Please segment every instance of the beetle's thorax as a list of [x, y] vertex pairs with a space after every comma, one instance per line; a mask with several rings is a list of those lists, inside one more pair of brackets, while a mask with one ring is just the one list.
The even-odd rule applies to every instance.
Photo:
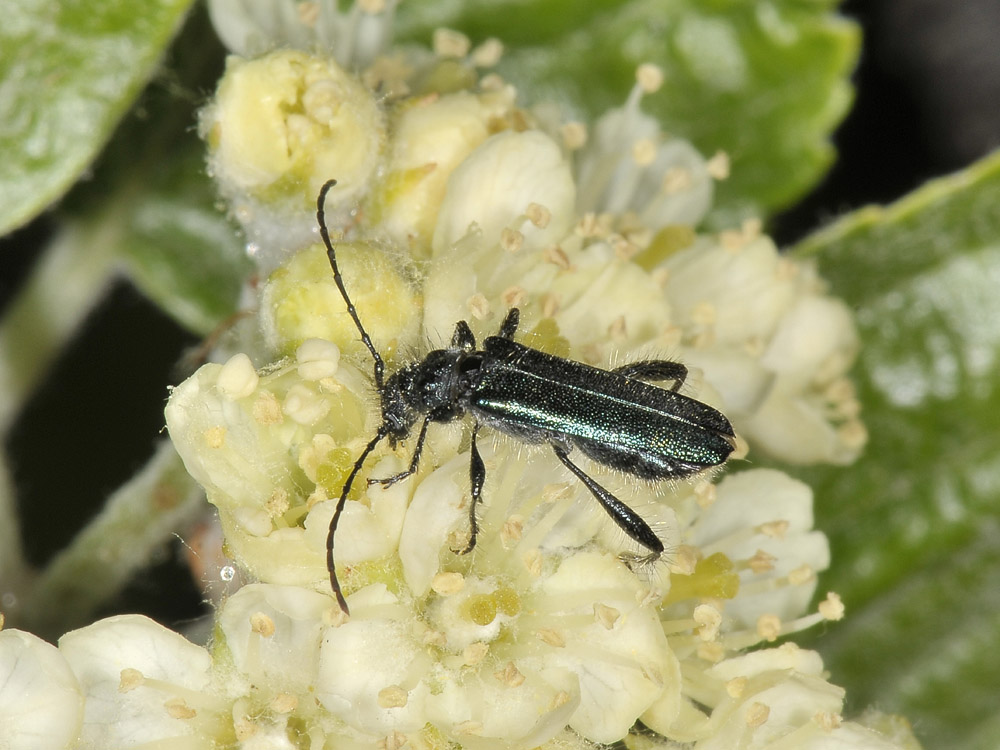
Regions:
[[431, 420], [437, 422], [447, 422], [458, 418], [465, 414], [470, 393], [482, 359], [482, 353], [455, 348], [433, 350], [422, 360], [406, 365], [391, 375], [386, 382], [381, 395], [383, 419], [389, 428], [389, 435], [401, 439], [405, 438], [420, 415], [428, 415]]

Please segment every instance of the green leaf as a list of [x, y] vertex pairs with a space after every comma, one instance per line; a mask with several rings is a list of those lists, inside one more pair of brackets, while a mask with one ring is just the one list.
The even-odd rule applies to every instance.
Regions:
[[819, 180], [835, 156], [828, 136], [847, 111], [854, 95], [848, 80], [859, 54], [859, 31], [855, 24], [831, 12], [837, 2], [789, 0], [761, 3], [732, 0], [635, 0], [585, 4], [559, 0], [476, 0], [472, 2], [439, 4], [404, 3], [400, 7], [401, 34], [425, 43], [434, 27], [442, 25], [463, 30], [477, 43], [489, 35], [501, 38], [507, 49], [499, 70], [522, 90], [525, 102], [555, 102], [588, 119], [625, 102], [638, 64], [652, 61], [663, 68], [666, 80], [661, 91], [643, 101], [645, 110], [660, 120], [666, 131], [690, 139], [707, 156], [724, 149], [732, 158], [732, 177], [720, 185], [714, 222], [730, 225], [749, 215], [762, 215], [791, 204]]
[[184, 327], [203, 336], [211, 333], [236, 310], [243, 281], [252, 273], [252, 266], [236, 231], [215, 203], [215, 188], [204, 173], [202, 145], [194, 139], [188, 149], [172, 154], [172, 168], [155, 184], [138, 187], [126, 214], [120, 215], [124, 223], [118, 251], [125, 257], [131, 278], [141, 290]]
[[198, 107], [221, 73], [224, 55], [203, 11], [192, 13], [169, 55], [174, 65], [145, 91], [133, 113], [123, 121], [94, 169], [94, 179], [78, 186], [62, 205], [73, 221], [101, 229], [93, 234], [106, 239], [132, 280], [142, 291], [183, 326], [200, 335], [208, 335], [236, 309], [241, 287], [252, 269], [239, 236], [218, 205], [215, 189], [204, 168], [204, 146], [194, 129]]
[[155, 70], [160, 57], [178, 27], [192, 0], [72, 0], [54, 3], [41, 0], [9, 0], [0, 4], [0, 151], [5, 155], [0, 166], [0, 235], [23, 225], [66, 191], [90, 165], [116, 125]]
[[834, 561], [822, 584], [841, 593], [847, 605], [848, 619], [829, 628], [817, 642], [837, 683], [846, 684], [854, 708], [869, 705], [908, 716], [927, 747], [990, 748], [1000, 747], [1000, 719], [996, 712], [996, 676], [1000, 671], [1000, 586], [1000, 378], [1000, 152], [959, 174], [933, 182], [888, 208], [865, 208], [806, 239], [794, 250], [801, 255], [815, 255], [834, 291], [855, 307], [864, 347], [855, 375], [871, 439], [864, 457], [852, 468], [804, 472], [817, 491], [817, 526], [830, 534]]

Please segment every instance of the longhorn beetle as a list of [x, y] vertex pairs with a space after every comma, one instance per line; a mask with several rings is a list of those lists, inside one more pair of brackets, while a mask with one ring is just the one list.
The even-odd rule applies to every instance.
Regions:
[[[735, 446], [731, 422], [717, 410], [677, 392], [687, 377], [687, 367], [677, 362], [658, 360], [639, 361], [607, 371], [531, 349], [513, 340], [519, 321], [519, 309], [510, 308], [496, 335], [486, 338], [480, 351], [467, 321], [458, 321], [449, 347], [432, 351], [422, 360], [408, 363], [386, 378], [384, 363], [366, 331], [344, 285], [325, 219], [325, 199], [336, 180], [325, 182], [317, 198], [317, 220], [335, 280], [350, 315], [374, 361], [374, 382], [381, 401], [382, 423], [355, 462], [343, 485], [327, 535], [327, 562], [332, 589], [343, 612], [349, 611], [334, 568], [334, 537], [349, 492], [366, 459], [384, 438], [393, 446], [410, 436], [417, 419], [423, 419], [408, 469], [383, 479], [369, 479], [367, 483], [391, 486], [417, 472], [429, 423], [472, 417], [470, 476], [469, 541], [461, 555], [474, 549], [478, 531], [476, 510], [485, 480], [485, 467], [476, 444], [479, 429], [483, 424], [527, 443], [549, 443], [558, 459], [586, 486], [614, 521], [631, 538], [657, 556], [665, 547], [644, 520], [569, 459], [573, 448], [601, 464], [646, 480], [680, 479], [725, 462]], [[674, 381], [669, 391], [644, 381]]]

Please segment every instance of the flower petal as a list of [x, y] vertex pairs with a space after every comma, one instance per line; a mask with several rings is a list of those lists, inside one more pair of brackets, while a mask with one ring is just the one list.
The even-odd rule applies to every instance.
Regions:
[[5, 750], [57, 750], [61, 748], [75, 748], [83, 717], [83, 696], [78, 682], [66, 660], [56, 647], [33, 635], [19, 630], [10, 629], [0, 632], [0, 725], [3, 729], [0, 744]]
[[212, 661], [207, 651], [146, 617], [134, 614], [104, 619], [84, 628], [66, 634], [59, 640], [59, 649], [75, 673], [86, 695], [84, 723], [81, 733], [81, 747], [111, 749], [129, 747], [171, 738], [185, 738], [191, 748], [213, 747], [213, 740], [198, 733], [195, 719], [202, 706], [188, 702], [209, 686]]
[[[538, 248], [559, 240], [566, 234], [574, 215], [575, 186], [568, 163], [557, 144], [549, 137], [538, 131], [513, 132], [505, 131], [490, 137], [456, 168], [450, 177], [433, 238], [435, 254], [449, 248], [469, 233], [473, 225], [478, 226], [484, 241], [490, 245], [500, 242], [502, 229], [510, 229], [522, 233], [525, 249]], [[536, 226], [526, 219], [526, 213], [533, 202], [548, 210], [550, 217], [545, 227]]]

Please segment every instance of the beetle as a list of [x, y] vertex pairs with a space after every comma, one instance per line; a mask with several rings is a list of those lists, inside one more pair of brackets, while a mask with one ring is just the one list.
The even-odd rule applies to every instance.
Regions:
[[[735, 435], [729, 420], [715, 408], [678, 393], [689, 372], [681, 362], [643, 359], [608, 371], [542, 352], [514, 341], [520, 310], [511, 307], [495, 336], [486, 337], [481, 350], [466, 320], [457, 322], [449, 347], [430, 351], [423, 359], [406, 364], [386, 378], [385, 364], [363, 325], [345, 287], [325, 219], [325, 200], [336, 179], [324, 183], [317, 198], [317, 219], [335, 281], [364, 345], [372, 354], [374, 383], [380, 399], [382, 422], [353, 465], [345, 481], [328, 529], [327, 562], [332, 589], [344, 614], [349, 613], [334, 567], [334, 536], [349, 493], [368, 456], [386, 438], [393, 447], [410, 436], [418, 420], [422, 419], [408, 469], [383, 479], [368, 479], [368, 483], [390, 486], [413, 475], [418, 468], [429, 424], [453, 422], [469, 415], [472, 419], [470, 470], [469, 542], [460, 555], [475, 548], [478, 532], [476, 512], [487, 472], [477, 447], [478, 430], [485, 425], [526, 443], [549, 443], [558, 459], [581, 481], [625, 534], [657, 556], [664, 551], [663, 543], [639, 515], [593, 479], [569, 457], [574, 448], [596, 462], [646, 480], [681, 479], [724, 463], [735, 448]], [[650, 381], [674, 381], [669, 390], [652, 385]]]

